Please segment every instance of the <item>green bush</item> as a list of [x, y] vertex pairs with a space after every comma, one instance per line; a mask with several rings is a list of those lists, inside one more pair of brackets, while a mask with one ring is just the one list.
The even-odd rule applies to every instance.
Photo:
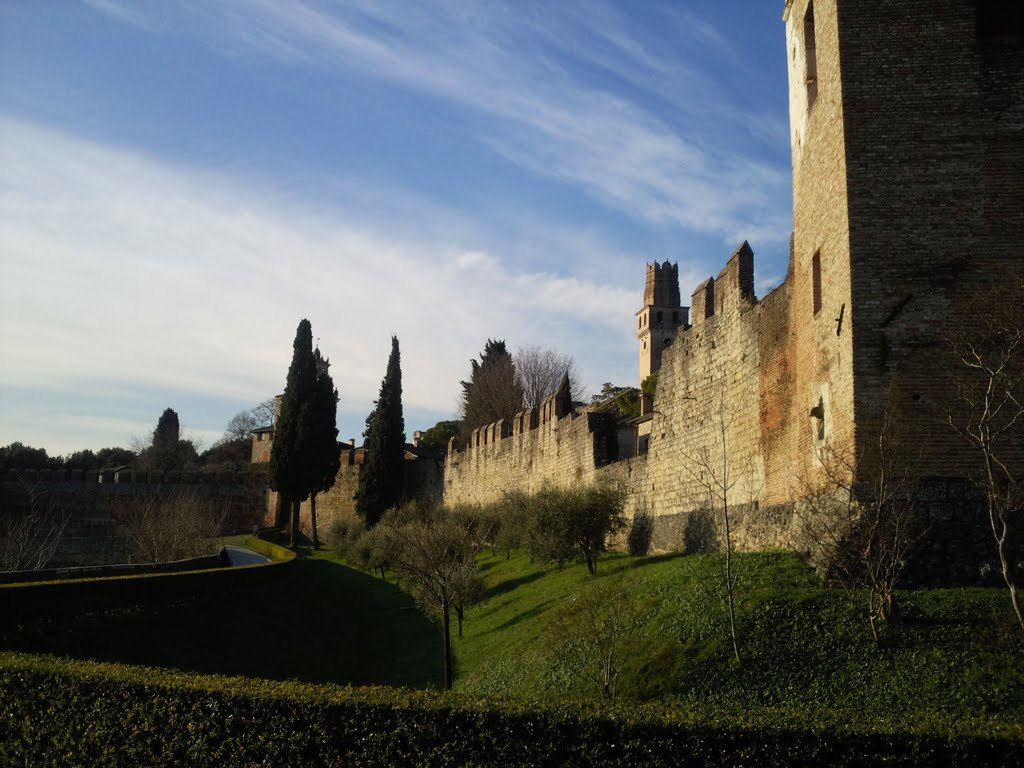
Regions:
[[980, 717], [972, 720], [862, 718], [846, 711], [810, 716], [799, 711], [766, 709], [747, 713], [632, 704], [627, 707], [563, 702], [525, 702], [383, 688], [353, 688], [185, 674], [163, 670], [0, 653], [0, 764], [38, 767], [110, 765], [198, 766], [300, 765], [305, 766], [454, 765], [502, 766], [535, 765], [860, 765], [888, 762], [954, 765], [1008, 763], [1024, 746], [1024, 725]]

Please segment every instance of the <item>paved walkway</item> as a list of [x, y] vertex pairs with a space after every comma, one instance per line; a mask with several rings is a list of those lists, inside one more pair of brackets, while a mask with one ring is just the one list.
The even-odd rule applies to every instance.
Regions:
[[232, 566], [249, 565], [270, 562], [270, 558], [266, 556], [251, 550], [231, 545], [225, 545], [226, 549]]

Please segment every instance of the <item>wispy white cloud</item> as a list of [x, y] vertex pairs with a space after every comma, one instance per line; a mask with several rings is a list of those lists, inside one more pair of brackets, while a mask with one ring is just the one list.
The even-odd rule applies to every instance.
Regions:
[[137, 5], [133, 5], [115, 0], [81, 0], [95, 10], [113, 17], [119, 21], [147, 29], [152, 31], [153, 27], [148, 19], [148, 15], [145, 10]]
[[[661, 8], [673, 35], [634, 34], [631, 18], [606, 2], [498, 4], [448, 0], [428, 4], [352, 2], [336, 4], [266, 0], [221, 0], [208, 8], [205, 24], [191, 30], [225, 52], [272, 57], [290, 65], [357, 72], [467, 107], [485, 116], [476, 138], [527, 171], [578, 187], [607, 206], [651, 222], [675, 224], [720, 238], [728, 245], [756, 233], [762, 242], [780, 243], [787, 238], [789, 223], [789, 167], [716, 148], [715, 136], [738, 125], [749, 135], [785, 141], [786, 129], [773, 118], [751, 113], [722, 97], [723, 88], [694, 63], [711, 52], [727, 52], [727, 43], [714, 27], [687, 9]], [[615, 79], [645, 89], [649, 100], [627, 99]], [[590, 67], [585, 74], [572, 65], [584, 61]]]
[[101, 394], [113, 377], [128, 391], [168, 388], [236, 403], [212, 424], [196, 424], [196, 430], [214, 430], [236, 410], [282, 389], [295, 326], [306, 315], [332, 361], [344, 403], [368, 411], [384, 369], [392, 332], [402, 341], [406, 407], [446, 414], [453, 409], [458, 380], [466, 374], [467, 360], [489, 336], [506, 337], [514, 344], [542, 344], [575, 353], [586, 375], [598, 380], [631, 378], [633, 361], [629, 323], [638, 294], [619, 286], [512, 267], [500, 252], [425, 237], [417, 222], [380, 229], [347, 220], [343, 207], [318, 209], [283, 201], [254, 181], [170, 166], [146, 156], [84, 141], [32, 124], [0, 119], [0, 164], [4, 169], [0, 206], [0, 267], [5, 277], [0, 290], [0, 386], [53, 392], [54, 400]]

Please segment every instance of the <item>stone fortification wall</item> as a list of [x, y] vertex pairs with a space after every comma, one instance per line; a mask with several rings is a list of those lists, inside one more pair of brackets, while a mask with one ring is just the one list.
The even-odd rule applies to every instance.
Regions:
[[[360, 473], [366, 457], [365, 449], [342, 445], [340, 467], [333, 486], [326, 492], [318, 494], [316, 499], [318, 535], [322, 539], [327, 537], [335, 521], [356, 520], [355, 495], [358, 489]], [[405, 497], [432, 501], [442, 499], [443, 463], [440, 457], [426, 455], [414, 457], [406, 455], [403, 480], [403, 493]], [[267, 527], [287, 527], [288, 512], [283, 506], [276, 492], [268, 490], [262, 524]], [[311, 504], [308, 499], [300, 504], [300, 530], [309, 537], [312, 532]], [[261, 441], [260, 450], [272, 444], [271, 440]]]
[[709, 510], [721, 508], [721, 484], [728, 486], [727, 497], [736, 514], [735, 540], [741, 548], [769, 548], [789, 545], [794, 440], [787, 440], [795, 413], [803, 408], [792, 395], [792, 374], [787, 362], [791, 342], [788, 293], [785, 284], [759, 304], [753, 290], [753, 252], [746, 242], [734, 252], [718, 276], [704, 281], [692, 295], [693, 325], [679, 332], [663, 353], [647, 454], [619, 459], [616, 425], [607, 413], [558, 414], [553, 399], [536, 412], [518, 413], [509, 430], [502, 421], [477, 430], [465, 450], [450, 449], [445, 466], [444, 500], [449, 503], [489, 503], [510, 489], [534, 493], [546, 482], [557, 486], [606, 480], [621, 484], [627, 492], [627, 515], [646, 512], [655, 517], [654, 547], [661, 550], [713, 549], [718, 538]]
[[70, 516], [59, 546], [54, 555], [53, 564], [63, 566], [88, 565], [127, 562], [126, 531], [115, 516], [115, 509], [133, 497], [153, 494], [170, 495], [186, 492], [214, 502], [225, 515], [224, 532], [249, 530], [263, 516], [265, 487], [261, 479], [251, 473], [208, 473], [184, 471], [171, 472], [122, 470], [88, 471], [73, 470], [8, 470], [0, 484], [0, 515], [21, 515], [29, 504], [30, 494], [35, 494], [42, 505], [53, 503]]
[[[844, 102], [849, 221], [849, 258], [853, 266], [852, 294], [857, 425], [877, 417], [891, 385], [897, 385], [906, 397], [904, 428], [906, 439], [925, 448], [926, 471], [941, 475], [962, 474], [973, 458], [952, 431], [934, 429], [931, 409], [948, 396], [950, 385], [943, 369], [943, 330], [972, 325], [979, 311], [964, 304], [1005, 278], [1008, 266], [1020, 268], [1024, 220], [1024, 50], [1018, 15], [1004, 4], [955, 0], [907, 0], [885, 10], [886, 23], [879, 25], [877, 10], [846, 0], [838, 4], [842, 43], [839, 54]], [[859, 429], [858, 442], [865, 446], [872, 438], [871, 430]], [[1018, 468], [1024, 471], [1024, 449], [1015, 456]]]
[[789, 546], [790, 509], [787, 505], [792, 462], [781, 458], [792, 452], [786, 437], [793, 417], [791, 381], [785, 361], [789, 339], [788, 304], [784, 285], [759, 304], [753, 291], [753, 252], [746, 242], [734, 252], [719, 275], [703, 282], [692, 295], [693, 326], [681, 331], [665, 353], [656, 395], [646, 471], [628, 473], [633, 509], [645, 507], [655, 518], [655, 546], [660, 549], [687, 550], [714, 548], [720, 539], [711, 510], [719, 510], [726, 500], [735, 515], [735, 542], [742, 550]]
[[483, 504], [499, 500], [503, 492], [514, 489], [534, 493], [547, 482], [559, 486], [582, 482], [590, 483], [598, 479], [597, 469], [618, 456], [617, 437], [614, 416], [601, 413], [567, 413], [553, 396], [539, 408], [518, 413], [510, 426], [500, 421], [475, 430], [468, 445], [462, 450], [456, 450], [454, 440], [450, 444], [444, 467], [444, 501], [449, 504]]

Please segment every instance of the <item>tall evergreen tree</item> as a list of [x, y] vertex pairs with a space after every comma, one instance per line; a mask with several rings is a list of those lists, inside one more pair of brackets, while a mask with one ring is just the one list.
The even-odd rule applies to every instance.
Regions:
[[510, 420], [518, 412], [522, 410], [524, 401], [522, 385], [517, 379], [513, 359], [503, 340], [488, 340], [479, 361], [472, 359], [470, 380], [461, 382], [463, 389], [461, 412], [460, 443], [467, 442], [473, 430], [501, 419]]
[[562, 413], [571, 413], [573, 409], [573, 403], [570, 379], [568, 370], [566, 370], [556, 394], [558, 399], [558, 410]]
[[180, 424], [178, 414], [172, 409], [168, 407], [161, 415], [153, 434], [150, 458], [151, 465], [154, 469], [161, 470], [180, 469], [183, 463], [182, 458], [182, 453], [179, 449], [180, 437]]
[[316, 497], [319, 492], [324, 492], [333, 487], [340, 465], [340, 453], [337, 441], [336, 414], [338, 398], [338, 392], [328, 371], [329, 362], [321, 357], [318, 349], [313, 352], [318, 371], [314, 391], [313, 409], [314, 419], [314, 461], [316, 482], [310, 492], [310, 503], [312, 535], [314, 548], [319, 549], [316, 509]]
[[366, 457], [359, 480], [359, 487], [356, 497], [356, 509], [368, 528], [376, 524], [386, 510], [397, 505], [401, 501], [403, 481], [405, 440], [399, 344], [397, 337], [393, 336], [391, 353], [374, 412], [368, 417], [368, 430], [365, 443]]
[[288, 371], [286, 388], [283, 397], [280, 417], [275, 430], [270, 462], [271, 486], [291, 506], [290, 535], [291, 546], [295, 544], [298, 533], [300, 503], [307, 498], [317, 482], [315, 413], [314, 407], [317, 372], [312, 343], [311, 324], [304, 318], [298, 326], [293, 346], [293, 357]]

